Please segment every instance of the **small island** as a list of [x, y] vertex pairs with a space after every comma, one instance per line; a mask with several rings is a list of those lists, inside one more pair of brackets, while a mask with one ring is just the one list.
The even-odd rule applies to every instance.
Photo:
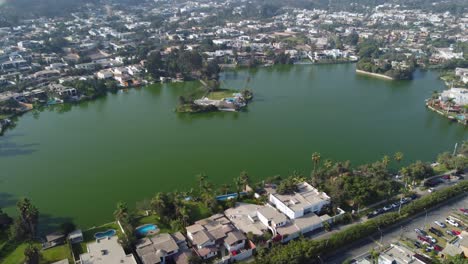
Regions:
[[175, 112], [186, 113], [197, 113], [206, 112], [225, 111], [234, 112], [239, 111], [247, 106], [248, 103], [253, 99], [253, 95], [252, 91], [246, 88], [240, 90], [220, 88], [220, 84], [216, 81], [205, 82], [201, 81], [204, 86], [202, 94], [204, 94], [198, 99], [193, 99], [198, 95], [199, 97], [200, 92], [196, 93], [193, 95], [186, 97], [183, 96], [179, 97], [179, 102]]

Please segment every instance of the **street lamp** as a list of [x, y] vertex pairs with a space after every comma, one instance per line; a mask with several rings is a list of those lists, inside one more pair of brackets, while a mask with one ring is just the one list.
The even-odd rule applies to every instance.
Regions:
[[424, 208], [425, 212], [425, 217], [423, 229], [424, 230], [426, 226], [427, 219], [428, 213], [426, 208]]
[[380, 245], [378, 246], [382, 247], [383, 234], [381, 229], [379, 226], [378, 229], [380, 233]]

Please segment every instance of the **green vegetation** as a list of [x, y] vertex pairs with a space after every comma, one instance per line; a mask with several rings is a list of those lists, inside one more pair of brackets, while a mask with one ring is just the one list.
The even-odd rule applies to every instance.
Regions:
[[376, 218], [372, 219], [360, 224], [357, 224], [333, 234], [327, 239], [314, 240], [302, 239], [297, 240], [285, 245], [277, 245], [269, 250], [265, 249], [259, 250], [254, 263], [261, 264], [267, 264], [272, 263], [276, 264], [315, 263], [320, 263], [319, 255], [325, 253], [331, 254], [336, 250], [343, 246], [347, 245], [362, 238], [369, 236], [377, 232], [379, 228], [384, 228], [390, 226], [419, 212], [424, 211], [425, 208], [429, 208], [467, 191], [468, 191], [468, 182], [461, 182], [457, 185], [424, 197], [415, 201], [402, 209], [401, 214], [395, 212], [386, 214]]
[[219, 89], [215, 91], [213, 91], [208, 93], [206, 97], [213, 100], [220, 100], [226, 98], [233, 97], [233, 94], [237, 92], [239, 92], [238, 91], [226, 89]]
[[150, 53], [147, 58], [146, 68], [151, 77], [155, 80], [159, 79], [159, 77], [167, 77], [178, 78], [182, 77], [185, 79], [218, 79], [218, 75], [220, 71], [217, 61], [213, 60], [209, 62], [204, 61], [200, 52], [195, 50], [191, 51], [185, 50], [183, 46], [178, 49], [173, 49], [168, 55], [163, 58], [159, 50]]
[[379, 48], [382, 44], [377, 41], [372, 39], [369, 39], [362, 42], [358, 45], [360, 59], [355, 67], [360, 70], [373, 73], [382, 74], [397, 80], [412, 79], [412, 74], [415, 68], [415, 58], [413, 57], [408, 58], [401, 53], [392, 50], [384, 52]]

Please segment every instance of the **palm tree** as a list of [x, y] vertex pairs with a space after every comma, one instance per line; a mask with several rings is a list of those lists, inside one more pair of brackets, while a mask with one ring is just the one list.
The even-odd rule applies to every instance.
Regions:
[[151, 205], [154, 211], [159, 214], [160, 218], [161, 217], [166, 207], [166, 201], [165, 197], [163, 193], [159, 193], [154, 197], [153, 197], [151, 201]]
[[316, 175], [316, 169], [320, 161], [321, 157], [319, 153], [315, 152], [312, 155], [312, 159], [314, 166], [314, 178]]
[[223, 184], [220, 189], [221, 193], [226, 195], [229, 191], [231, 186], [228, 184]]
[[128, 211], [128, 205], [124, 202], [118, 202], [116, 208], [116, 209], [114, 212], [114, 216], [116, 220], [121, 221], [129, 216]]
[[388, 166], [390, 162], [390, 157], [388, 155], [384, 155], [383, 159], [382, 160], [382, 164], [385, 166], [383, 167], [388, 167]]
[[18, 200], [17, 206], [18, 210], [20, 213], [20, 219], [22, 223], [22, 225], [26, 228], [31, 239], [35, 236], [36, 232], [36, 228], [38, 223], [39, 216], [39, 212], [35, 206], [31, 204], [30, 200], [28, 198], [24, 198], [19, 201]]
[[199, 174], [195, 177], [197, 177], [197, 180], [199, 184], [200, 193], [202, 190], [203, 186], [205, 183], [207, 176], [205, 174], [201, 173], [202, 174]]
[[404, 154], [401, 152], [396, 152], [394, 155], [394, 160], [398, 163], [400, 163], [404, 157]]
[[449, 112], [452, 106], [455, 105], [454, 100], [454, 98], [448, 98], [445, 104], [446, 104], [447, 109], [447, 113], [445, 114], [449, 115]]
[[25, 249], [24, 251], [25, 261], [24, 263], [27, 264], [39, 264], [40, 260], [40, 252], [39, 248], [38, 248], [31, 243], [29, 243]]
[[239, 178], [242, 184], [242, 189], [245, 190], [247, 185], [248, 185], [250, 180], [249, 177], [248, 173], [246, 171], [242, 171], [240, 174]]
[[431, 99], [431, 105], [434, 106], [436, 100], [439, 98], [440, 94], [437, 90], [435, 90], [432, 92]]
[[326, 161], [325, 159], [324, 166], [327, 170], [330, 170], [333, 166], [333, 162], [331, 160], [327, 159]]
[[235, 179], [234, 177], [234, 184], [236, 188], [237, 198], [239, 201], [240, 197], [240, 193], [242, 189], [243, 183], [242, 179], [240, 177], [236, 177]]

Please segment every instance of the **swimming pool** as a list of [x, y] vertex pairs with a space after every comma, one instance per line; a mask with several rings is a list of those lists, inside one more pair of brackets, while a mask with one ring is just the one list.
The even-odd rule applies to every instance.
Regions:
[[156, 225], [152, 224], [147, 224], [136, 228], [136, 234], [140, 236], [146, 236], [148, 233], [156, 231], [158, 229]]
[[[217, 200], [220, 201], [226, 201], [232, 199], [237, 198], [237, 193], [230, 193], [232, 194], [221, 195], [216, 197]], [[241, 196], [247, 194], [246, 192], [241, 192], [240, 194]]]
[[101, 238], [111, 237], [115, 235], [116, 234], [116, 230], [114, 229], [110, 229], [104, 232], [99, 232], [95, 233], [94, 237], [97, 239], [103, 239]]

